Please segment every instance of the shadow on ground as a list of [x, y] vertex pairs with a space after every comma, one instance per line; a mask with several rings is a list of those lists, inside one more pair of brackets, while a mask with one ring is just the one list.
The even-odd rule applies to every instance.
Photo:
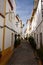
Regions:
[[27, 42], [29, 41], [23, 40], [21, 41], [21, 45], [15, 49], [14, 50], [14, 51], [10, 59], [7, 63], [6, 65], [38, 65], [38, 64], [37, 60], [36, 60], [32, 49], [29, 43]]

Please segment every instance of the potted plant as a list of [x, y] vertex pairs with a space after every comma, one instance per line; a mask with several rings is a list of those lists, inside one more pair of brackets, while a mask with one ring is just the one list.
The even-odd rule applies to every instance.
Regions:
[[36, 50], [36, 44], [35, 40], [31, 35], [28, 39], [33, 49]]

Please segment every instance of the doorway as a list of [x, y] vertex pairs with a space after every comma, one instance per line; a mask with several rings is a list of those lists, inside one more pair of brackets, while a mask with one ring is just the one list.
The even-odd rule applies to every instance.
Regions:
[[13, 50], [13, 32], [11, 35], [11, 47]]
[[40, 33], [40, 47], [42, 47], [42, 33]]

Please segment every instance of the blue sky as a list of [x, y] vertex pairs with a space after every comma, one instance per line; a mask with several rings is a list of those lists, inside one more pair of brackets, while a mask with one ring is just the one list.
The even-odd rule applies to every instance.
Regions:
[[19, 14], [19, 16], [22, 20], [24, 24], [26, 23], [27, 19], [29, 19], [31, 16], [32, 11], [33, 7], [33, 0], [16, 0], [16, 14]]

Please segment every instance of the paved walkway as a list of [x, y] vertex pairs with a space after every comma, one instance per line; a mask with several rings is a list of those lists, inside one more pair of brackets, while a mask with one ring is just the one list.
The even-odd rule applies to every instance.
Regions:
[[12, 55], [12, 56], [8, 62], [7, 65], [38, 65], [38, 64], [37, 60], [36, 60], [32, 49], [30, 45], [27, 41], [23, 40], [25, 41], [21, 41], [21, 45], [17, 48], [15, 49], [13, 54]]

